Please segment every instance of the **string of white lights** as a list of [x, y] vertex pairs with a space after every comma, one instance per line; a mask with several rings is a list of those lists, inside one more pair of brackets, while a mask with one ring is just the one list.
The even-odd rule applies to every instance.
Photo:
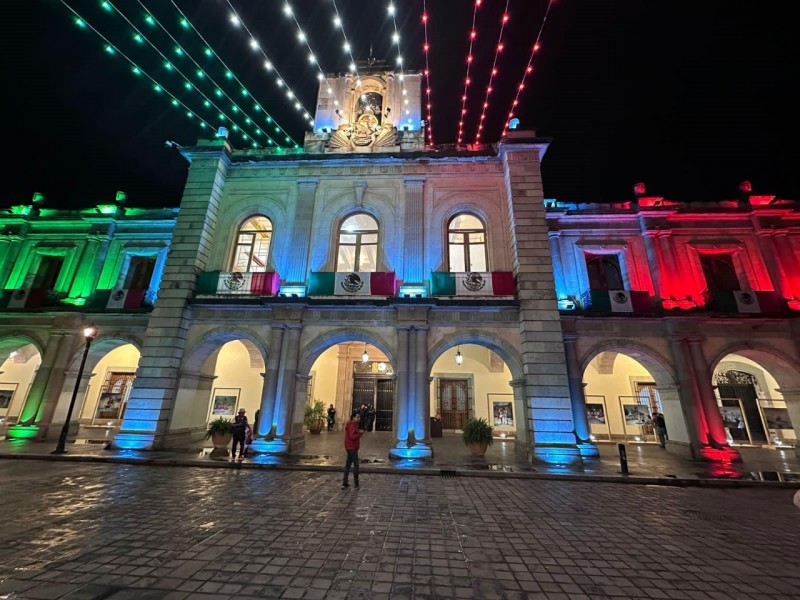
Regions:
[[132, 67], [132, 72], [138, 76], [143, 76], [152, 82], [154, 90], [158, 93], [164, 93], [172, 99], [171, 101], [174, 106], [179, 106], [187, 110], [187, 115], [190, 119], [197, 118], [201, 128], [209, 128], [214, 131], [214, 126], [198, 115], [187, 105], [174, 95], [153, 77], [145, 71], [132, 59], [83, 17], [72, 7], [64, 0], [59, 0], [75, 17], [75, 22], [81, 27], [87, 27], [103, 40], [106, 45], [106, 51], [112, 54], [116, 54], [124, 58]]
[[230, 18], [231, 23], [235, 26], [241, 26], [250, 38], [249, 44], [252, 49], [260, 51], [265, 60], [264, 67], [268, 72], [274, 72], [276, 79], [276, 84], [281, 88], [286, 87], [286, 96], [289, 100], [294, 102], [295, 109], [303, 112], [303, 116], [309, 125], [313, 126], [313, 118], [310, 111], [306, 108], [285, 80], [280, 74], [274, 63], [268, 56], [252, 33], [233, 6], [230, 0], [226, 1], [232, 12]]
[[[141, 1], [137, 0], [138, 4], [147, 12], [147, 22], [159, 26], [175, 45], [176, 52], [181, 56], [187, 57], [197, 69], [196, 74], [199, 78], [208, 80], [216, 88], [218, 97], [223, 97], [230, 101], [234, 112], [243, 114], [247, 126], [255, 123], [255, 119], [251, 116], [230, 97], [208, 72], [204, 70], [201, 66], [167, 29], [164, 25], [159, 22]], [[169, 60], [131, 21], [121, 10], [109, 2], [113, 7], [145, 41], [169, 63]], [[281, 145], [274, 138], [254, 125], [257, 129], [257, 135], [264, 134], [267, 138], [267, 145]], [[222, 110], [196, 86], [194, 86], [207, 103], [222, 114]], [[188, 81], [188, 79], [178, 67], [174, 69]], [[265, 111], [269, 124], [273, 121], [272, 117]], [[243, 95], [250, 95], [246, 89], [242, 88]]]
[[517, 92], [515, 98], [512, 102], [503, 130], [503, 135], [505, 135], [510, 126], [510, 122], [514, 117], [514, 111], [519, 104], [519, 100], [523, 90], [525, 89], [528, 76], [532, 74], [534, 70], [534, 58], [540, 49], [540, 40], [554, 0], [549, 0], [544, 16], [534, 43], [531, 52], [527, 65], [517, 88]]
[[[284, 13], [292, 18], [298, 31], [297, 37], [299, 41], [305, 43], [309, 53], [308, 58], [310, 63], [314, 64], [318, 71], [317, 78], [320, 82], [324, 81], [329, 95], [333, 96], [334, 91], [319, 62], [315, 53], [312, 48], [308, 37], [302, 28], [293, 10], [289, 1], [287, 0], [284, 6]], [[338, 107], [338, 100], [335, 100], [335, 103]]]
[[429, 63], [429, 54], [430, 48], [428, 34], [428, 30], [429, 14], [427, 8], [427, 0], [423, 0], [423, 9], [422, 20], [424, 28], [424, 42], [423, 46], [425, 61], [425, 69], [424, 73], [426, 86], [425, 90], [426, 94], [426, 106], [427, 122], [426, 120], [428, 143], [430, 146], [434, 146], [432, 119], [432, 92], [431, 75]]
[[[394, 33], [392, 37], [392, 41], [397, 47], [397, 51], [398, 53], [396, 61], [398, 67], [400, 71], [399, 79], [401, 83], [401, 93], [403, 97], [403, 111], [406, 117], [410, 114], [408, 107], [409, 105], [408, 94], [406, 86], [405, 77], [403, 66], [403, 60], [400, 42], [400, 37], [397, 25], [396, 14], [396, 8], [393, 2], [390, 0], [388, 7], [388, 12], [392, 19], [394, 28]], [[400, 122], [398, 121], [397, 125], [399, 126]]]
[[349, 54], [351, 61], [349, 67], [350, 72], [354, 74], [356, 78], [356, 87], [360, 87], [361, 83], [360, 75], [358, 71], [358, 67], [352, 52], [352, 47], [348, 40], [345, 30], [343, 20], [342, 18], [335, 0], [331, 0], [335, 11], [334, 21], [334, 26], [341, 30], [344, 41], [344, 51]]

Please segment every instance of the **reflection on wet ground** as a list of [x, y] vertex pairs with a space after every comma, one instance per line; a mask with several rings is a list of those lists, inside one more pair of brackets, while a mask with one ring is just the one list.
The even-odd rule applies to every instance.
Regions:
[[[393, 441], [389, 432], [368, 432], [362, 439], [360, 454], [362, 468], [367, 470], [396, 469], [433, 473], [439, 470], [452, 470], [477, 473], [481, 472], [570, 476], [621, 477], [621, 472], [617, 444], [598, 444], [600, 456], [577, 466], [530, 462], [524, 450], [509, 440], [496, 440], [483, 457], [471, 457], [458, 434], [448, 434], [432, 440], [433, 460], [429, 461], [414, 459], [392, 460], [387, 457]], [[740, 448], [743, 463], [720, 463], [691, 461], [670, 453], [654, 445], [642, 444], [628, 444], [627, 457], [630, 476], [672, 479], [701, 479], [800, 482], [800, 460], [791, 449]], [[284, 456], [268, 455], [249, 455], [244, 464], [263, 467], [312, 468], [340, 468], [345, 461], [342, 434], [338, 432], [324, 432], [316, 436], [307, 436], [305, 447], [296, 453]], [[231, 466], [227, 457], [213, 456], [209, 447], [194, 451], [111, 451], [100, 446], [75, 444], [68, 447], [69, 455], [160, 463], [195, 463], [222, 467]], [[0, 454], [48, 454], [49, 445], [25, 440], [0, 442]]]

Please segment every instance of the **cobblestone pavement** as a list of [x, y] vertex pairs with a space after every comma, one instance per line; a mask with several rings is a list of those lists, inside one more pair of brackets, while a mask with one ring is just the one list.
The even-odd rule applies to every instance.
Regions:
[[783, 599], [800, 598], [800, 511], [792, 505], [793, 489], [706, 489], [518, 479], [446, 478], [396, 474], [362, 475], [361, 489], [340, 490], [340, 476], [335, 473], [183, 468], [4, 460], [0, 464], [0, 492], [5, 523], [0, 533], [0, 598], [92, 600], [231, 599], [263, 598], [398, 599], [425, 598], [500, 599]]

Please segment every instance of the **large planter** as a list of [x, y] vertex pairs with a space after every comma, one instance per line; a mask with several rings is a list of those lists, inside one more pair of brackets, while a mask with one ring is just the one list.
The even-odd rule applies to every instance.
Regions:
[[318, 435], [320, 434], [322, 429], [324, 426], [324, 419], [318, 419], [314, 424], [313, 422], [309, 428], [309, 431], [311, 434]]
[[222, 449], [226, 450], [232, 439], [232, 434], [228, 433], [223, 435], [214, 435], [210, 438], [215, 449]]
[[488, 447], [488, 443], [471, 443], [467, 444], [467, 448], [473, 456], [483, 456], [486, 452]]

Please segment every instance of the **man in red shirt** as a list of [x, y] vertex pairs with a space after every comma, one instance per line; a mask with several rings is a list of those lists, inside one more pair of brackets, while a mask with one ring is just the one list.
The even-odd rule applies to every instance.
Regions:
[[351, 466], [353, 470], [354, 486], [357, 490], [359, 487], [359, 461], [358, 452], [360, 445], [360, 439], [363, 432], [359, 428], [360, 415], [358, 411], [353, 411], [350, 419], [345, 426], [345, 434], [344, 445], [347, 452], [347, 457], [344, 474], [342, 489], [349, 488], [348, 479]]

